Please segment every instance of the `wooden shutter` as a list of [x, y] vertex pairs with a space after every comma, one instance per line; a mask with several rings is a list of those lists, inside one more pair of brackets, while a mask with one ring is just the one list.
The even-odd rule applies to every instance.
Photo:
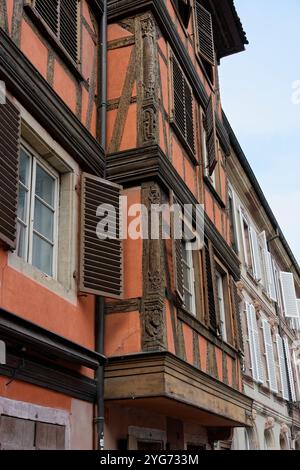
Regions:
[[210, 176], [213, 173], [217, 163], [217, 156], [218, 154], [216, 140], [216, 129], [215, 116], [214, 107], [213, 96], [212, 94], [207, 105], [206, 114], [206, 121], [207, 143], [208, 165], [208, 171]]
[[[173, 254], [174, 280], [175, 290], [181, 302], [183, 302], [184, 298], [184, 292], [183, 269], [183, 262], [182, 243], [182, 239], [176, 238], [174, 234], [182, 232], [179, 230], [182, 229], [182, 220], [177, 214], [173, 213], [172, 216], [172, 232]], [[178, 202], [173, 193], [172, 196], [172, 204], [177, 206]]]
[[35, 9], [47, 24], [60, 41], [62, 45], [74, 61], [77, 62], [78, 44], [78, 0], [35, 0]]
[[36, 423], [35, 440], [36, 450], [65, 450], [65, 435], [66, 431], [65, 426], [51, 424], [39, 422]]
[[234, 321], [235, 333], [235, 338], [237, 347], [240, 351], [244, 352], [244, 345], [242, 325], [241, 315], [240, 302], [238, 293], [236, 285], [233, 279], [234, 278], [230, 278], [230, 283], [232, 304]]
[[283, 341], [280, 335], [277, 334], [276, 337], [278, 355], [280, 370], [281, 383], [281, 387], [282, 395], [285, 400], [289, 400], [289, 392], [288, 379], [286, 365], [284, 353], [284, 350]]
[[35, 0], [35, 9], [51, 29], [55, 35], [58, 35], [59, 29], [59, 0]]
[[[80, 275], [80, 290], [83, 292], [115, 298], [122, 298], [123, 286], [123, 257], [122, 242], [120, 239], [120, 204], [119, 199], [122, 188], [117, 185], [97, 177], [87, 174], [83, 174], [82, 179], [81, 212], [81, 252]], [[113, 219], [115, 213], [117, 218], [116, 223], [116, 234], [112, 234], [111, 238], [100, 240], [97, 235], [97, 228], [98, 224], [101, 220], [97, 215], [97, 209], [102, 204], [107, 204], [112, 208], [109, 211], [110, 220]]]
[[175, 57], [172, 58], [173, 70], [173, 84], [174, 100], [173, 104], [174, 110], [173, 109], [174, 114], [173, 119], [180, 133], [193, 153], [195, 152], [194, 131], [193, 97], [191, 88], [186, 79]]
[[260, 281], [262, 277], [261, 263], [260, 256], [259, 246], [257, 233], [253, 227], [250, 227], [251, 248], [252, 249], [253, 261], [253, 265], [255, 280]]
[[210, 327], [215, 331], [217, 331], [219, 325], [217, 313], [216, 292], [216, 277], [214, 261], [213, 254], [213, 249], [210, 241], [204, 246], [205, 254], [205, 273], [207, 294], [208, 306], [208, 314]]
[[271, 332], [271, 328], [269, 324], [266, 320], [263, 320], [263, 329], [265, 348], [267, 366], [269, 382], [270, 390], [276, 393], [278, 392], [276, 373], [276, 369], [274, 355], [272, 336]]
[[216, 64], [215, 63], [214, 40], [213, 35], [213, 27], [211, 14], [201, 5], [196, 1], [196, 17], [198, 36], [198, 46], [200, 55], [207, 61], [212, 65]]
[[284, 272], [280, 272], [280, 280], [281, 284], [284, 307], [285, 316], [288, 318], [299, 318], [299, 315], [295, 289], [294, 278], [292, 273]]
[[296, 395], [295, 386], [292, 368], [291, 361], [290, 351], [289, 346], [288, 339], [285, 337], [283, 341], [284, 350], [285, 350], [286, 359], [287, 367], [287, 371], [289, 379], [289, 383], [290, 387], [292, 401], [296, 402]]
[[0, 105], [0, 240], [4, 243], [6, 247], [13, 249], [16, 247], [17, 217], [19, 167], [20, 135], [21, 122], [19, 110], [14, 105], [7, 97], [6, 104]]

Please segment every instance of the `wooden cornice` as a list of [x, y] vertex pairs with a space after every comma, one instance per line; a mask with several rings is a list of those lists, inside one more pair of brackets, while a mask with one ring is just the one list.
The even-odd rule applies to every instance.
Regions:
[[[153, 146], [138, 148], [127, 151], [110, 154], [107, 158], [107, 178], [128, 188], [134, 184], [141, 184], [142, 181], [152, 180], [156, 180], [168, 190], [172, 190], [175, 194], [178, 201], [182, 204], [197, 204], [198, 202], [193, 194], [177, 172], [171, 162], [158, 145]], [[205, 214], [205, 235], [212, 241], [215, 251], [230, 271], [236, 281], [240, 279], [240, 262], [237, 256], [207, 216]]]
[[15, 97], [51, 135], [77, 162], [83, 170], [99, 176], [103, 176], [105, 163], [104, 151], [101, 146], [74, 114], [39, 73], [33, 65], [13, 42], [4, 30], [0, 28], [0, 76], [1, 80], [5, 81], [7, 88]]

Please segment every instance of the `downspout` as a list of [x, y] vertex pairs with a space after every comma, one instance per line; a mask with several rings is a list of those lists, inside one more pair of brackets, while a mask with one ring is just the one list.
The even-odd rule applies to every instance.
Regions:
[[[107, 0], [103, 0], [103, 14], [101, 20], [100, 43], [100, 62], [101, 72], [99, 75], [100, 80], [99, 84], [100, 98], [100, 108], [99, 113], [100, 123], [100, 141], [105, 153], [106, 153], [106, 137], [107, 88]], [[97, 434], [97, 450], [104, 451], [104, 423], [105, 419], [104, 390], [104, 364], [99, 366], [96, 372], [96, 401], [97, 415], [95, 419]], [[105, 299], [101, 296], [96, 296], [95, 303], [95, 347], [97, 352], [103, 355], [104, 353], [104, 344], [105, 308]], [[106, 178], [106, 162], [105, 160], [104, 174], [104, 178]]]

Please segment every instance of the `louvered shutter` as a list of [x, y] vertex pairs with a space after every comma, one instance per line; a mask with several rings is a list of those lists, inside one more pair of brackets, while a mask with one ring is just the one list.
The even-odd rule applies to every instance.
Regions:
[[36, 10], [60, 41], [62, 45], [76, 63], [77, 59], [78, 47], [78, 0], [35, 0], [34, 4]]
[[192, 91], [175, 57], [172, 58], [173, 68], [173, 72], [174, 110], [174, 121], [182, 136], [194, 154], [195, 149], [194, 136], [194, 124], [193, 101]]
[[214, 65], [215, 61], [214, 43], [213, 32], [213, 27], [211, 14], [201, 5], [196, 1], [196, 14], [198, 37], [198, 42], [199, 52], [201, 56], [211, 64]]
[[297, 358], [296, 352], [297, 351], [293, 350], [293, 361], [295, 365], [296, 379], [297, 388], [297, 392], [298, 400], [296, 401], [300, 401], [300, 376], [299, 378], [300, 371], [299, 358]]
[[13, 249], [16, 247], [17, 217], [18, 185], [19, 169], [20, 133], [21, 123], [20, 112], [12, 102], [6, 97], [6, 104], [0, 104], [0, 240], [4, 243], [6, 247]]
[[276, 302], [277, 300], [276, 288], [273, 264], [272, 256], [268, 251], [266, 254], [267, 269], [268, 279], [268, 291], [270, 299]]
[[254, 272], [255, 280], [260, 281], [262, 277], [261, 263], [260, 258], [259, 246], [257, 233], [256, 232], [253, 228], [254, 227], [250, 227], [250, 229], [251, 245], [253, 258]]
[[215, 115], [214, 108], [213, 95], [211, 95], [207, 106], [206, 113], [206, 123], [207, 143], [208, 165], [208, 171], [210, 176], [213, 173], [217, 163], [217, 155], [216, 134], [216, 130]]
[[[122, 297], [123, 289], [123, 257], [122, 242], [120, 238], [121, 225], [120, 224], [120, 195], [122, 188], [118, 185], [109, 182], [100, 178], [87, 174], [83, 174], [82, 179], [81, 212], [81, 252], [80, 275], [80, 291], [97, 295], [101, 295], [113, 298], [118, 298]], [[97, 234], [97, 228], [100, 221], [108, 220], [113, 222], [108, 227], [114, 229], [108, 235], [109, 238], [104, 239], [100, 239]], [[96, 213], [100, 205], [106, 205], [102, 217]]]
[[231, 294], [233, 311], [235, 330], [235, 336], [237, 348], [241, 351], [244, 352], [244, 344], [241, 319], [240, 302], [239, 297], [236, 285], [233, 279], [231, 277], [230, 282]]
[[287, 365], [287, 369], [289, 380], [291, 395], [293, 403], [294, 402], [296, 401], [296, 397], [295, 386], [292, 368], [291, 362], [291, 358], [290, 354], [289, 345], [287, 338], [285, 337], [283, 341], [283, 343], [285, 351]]
[[245, 302], [245, 306], [247, 322], [248, 334], [249, 345], [250, 353], [251, 364], [252, 374], [253, 379], [256, 381], [258, 380], [258, 373], [257, 366], [256, 351], [254, 337], [254, 332], [253, 327], [252, 316], [251, 305], [247, 302]]
[[283, 341], [280, 335], [277, 334], [276, 337], [278, 355], [279, 361], [280, 371], [281, 383], [281, 387], [282, 395], [285, 400], [289, 400], [289, 395], [288, 378], [287, 374], [285, 358], [284, 353]]
[[55, 35], [58, 35], [59, 29], [59, 0], [35, 0], [34, 6], [36, 10], [51, 29]]
[[208, 244], [204, 246], [205, 254], [205, 272], [207, 292], [209, 324], [214, 331], [217, 331], [218, 327], [218, 323], [216, 305], [216, 297], [215, 274], [215, 270], [213, 261], [213, 257], [212, 248], [209, 241]]
[[285, 316], [288, 318], [299, 318], [299, 315], [295, 289], [294, 278], [292, 273], [284, 272], [280, 272], [280, 280], [282, 291], [282, 295], [283, 299]]
[[273, 344], [271, 330], [269, 323], [265, 320], [263, 320], [263, 330], [265, 347], [266, 357], [270, 390], [276, 393], [278, 392], [277, 382], [276, 375], [276, 369], [274, 355]]
[[264, 379], [264, 377], [262, 359], [261, 349], [260, 345], [259, 332], [257, 324], [255, 307], [251, 304], [250, 303], [251, 319], [252, 322], [253, 340], [255, 350], [255, 354], [257, 366], [257, 380], [259, 383], [263, 383]]

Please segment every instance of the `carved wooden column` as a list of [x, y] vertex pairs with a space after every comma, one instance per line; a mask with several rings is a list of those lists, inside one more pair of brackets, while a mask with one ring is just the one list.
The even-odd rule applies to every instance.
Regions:
[[138, 110], [138, 145], [143, 146], [150, 145], [158, 142], [158, 111], [159, 107], [158, 102], [159, 78], [158, 67], [157, 35], [158, 36], [156, 23], [151, 13], [146, 14], [136, 18], [136, 36], [137, 58], [137, 88]]
[[151, 206], [154, 204], [161, 204], [161, 192], [159, 186], [153, 182], [142, 184], [142, 203], [148, 208], [148, 227], [149, 239], [143, 241], [143, 296], [141, 312], [142, 318], [142, 349], [145, 351], [162, 350], [166, 349], [166, 329], [164, 300], [165, 288], [164, 265], [164, 255], [161, 237], [157, 240], [151, 240]]

